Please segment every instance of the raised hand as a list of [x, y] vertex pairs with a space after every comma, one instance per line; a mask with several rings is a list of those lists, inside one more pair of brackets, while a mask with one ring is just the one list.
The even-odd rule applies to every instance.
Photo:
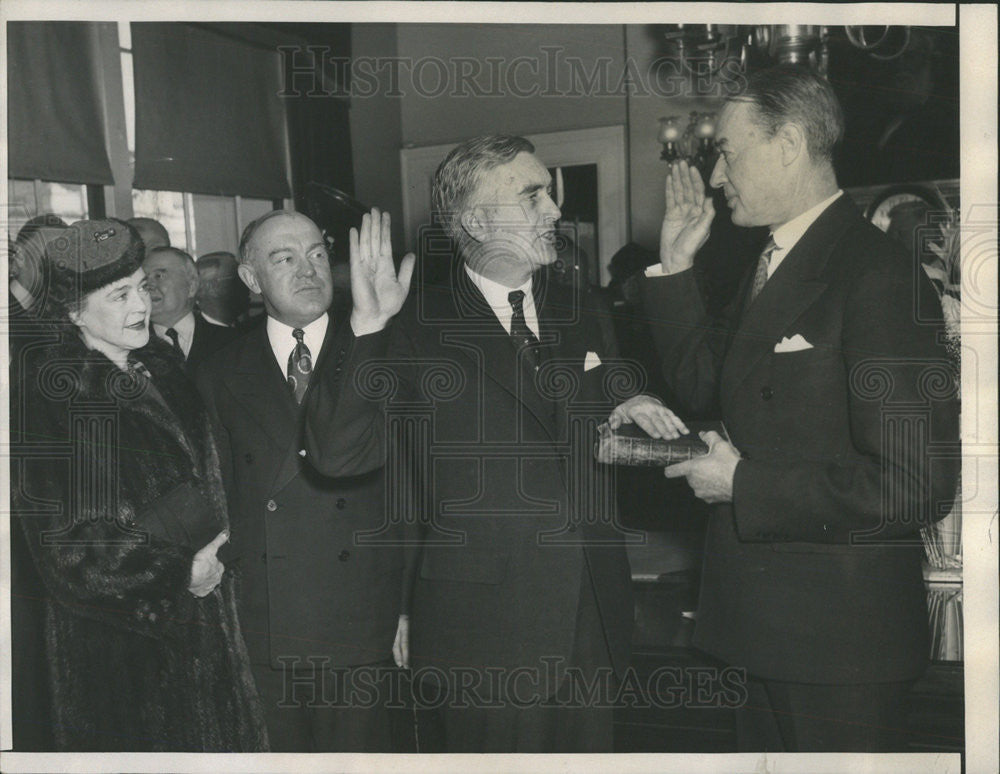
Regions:
[[355, 228], [350, 229], [349, 244], [353, 306], [351, 325], [355, 335], [359, 336], [381, 330], [403, 305], [409, 289], [416, 257], [411, 253], [403, 257], [397, 276], [392, 256], [391, 233], [391, 219], [389, 213], [381, 213], [378, 208], [373, 208], [370, 213], [363, 216], [360, 232]]
[[660, 261], [664, 273], [675, 273], [691, 267], [696, 253], [704, 244], [708, 237], [710, 226], [715, 213], [711, 197], [706, 196], [704, 185], [700, 172], [683, 161], [678, 161], [672, 165], [665, 184], [665, 210], [660, 239]]

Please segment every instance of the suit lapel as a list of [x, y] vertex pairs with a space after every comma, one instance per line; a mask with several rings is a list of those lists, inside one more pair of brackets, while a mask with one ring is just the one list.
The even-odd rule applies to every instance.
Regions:
[[228, 389], [244, 410], [268, 436], [276, 447], [286, 449], [294, 442], [297, 426], [297, 414], [295, 402], [275, 361], [266, 330], [265, 324], [256, 327], [245, 339], [235, 368], [224, 377]]
[[194, 322], [194, 327], [192, 337], [192, 342], [185, 361], [185, 365], [192, 362], [197, 362], [201, 355], [200, 350], [203, 344], [204, 335], [202, 329], [204, 324], [197, 312], [193, 312]]
[[456, 319], [455, 331], [470, 331], [450, 337], [462, 355], [471, 361], [485, 376], [509, 393], [554, 439], [556, 430], [553, 421], [551, 405], [529, 386], [533, 374], [522, 374], [521, 369], [526, 367], [519, 357], [516, 346], [481, 293], [469, 279], [463, 265], [459, 264], [459, 270], [452, 280], [452, 307], [450, 312]]
[[750, 283], [742, 283], [744, 310], [722, 370], [720, 386], [722, 395], [732, 394], [750, 374], [759, 362], [769, 354], [794, 322], [826, 289], [827, 283], [821, 279], [826, 264], [844, 230], [846, 221], [857, 213], [847, 196], [842, 194], [808, 229], [764, 286], [754, 303], [746, 308], [746, 295]]
[[[273, 490], [278, 491], [285, 487], [300, 472], [303, 462], [299, 453], [302, 427], [305, 416], [291, 396], [290, 390], [285, 389], [288, 396], [286, 403], [291, 409], [292, 416], [291, 433], [286, 452], [273, 484]], [[331, 314], [320, 351], [315, 359], [313, 373], [303, 400], [304, 404], [310, 390], [314, 389], [316, 380], [323, 371], [325, 359], [333, 356], [339, 342], [346, 334], [347, 319], [334, 320]], [[329, 428], [329, 432], [338, 432], [340, 428]]]

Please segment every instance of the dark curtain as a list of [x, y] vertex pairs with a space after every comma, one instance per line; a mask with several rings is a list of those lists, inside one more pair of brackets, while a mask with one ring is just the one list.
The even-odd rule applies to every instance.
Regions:
[[298, 96], [285, 99], [288, 122], [293, 194], [297, 210], [305, 210], [314, 191], [309, 183], [317, 183], [336, 188], [352, 196], [354, 192], [349, 116], [349, 103], [340, 99]]
[[[350, 56], [350, 24], [320, 24], [316, 25], [280, 25], [283, 31], [301, 35], [312, 48], [311, 52], [303, 47], [296, 53], [286, 52], [282, 58], [283, 102], [286, 110], [290, 149], [293, 196], [296, 209], [309, 215], [334, 239], [334, 259], [347, 259], [347, 230], [359, 222], [363, 205], [353, 199], [354, 183], [350, 129], [349, 68], [332, 65], [336, 61], [347, 61]], [[315, 80], [310, 83], [310, 77], [303, 72], [309, 64], [315, 67]]]
[[7, 26], [8, 60], [7, 92], [8, 96], [9, 177], [87, 184], [114, 185], [106, 148], [106, 132], [103, 115], [100, 66], [97, 56], [97, 24], [82, 22], [9, 22]]
[[136, 110], [135, 188], [272, 199], [289, 197], [285, 148], [284, 116], [278, 94], [280, 87], [280, 64], [277, 50], [254, 45], [187, 24], [167, 23], [134, 23], [132, 31]]

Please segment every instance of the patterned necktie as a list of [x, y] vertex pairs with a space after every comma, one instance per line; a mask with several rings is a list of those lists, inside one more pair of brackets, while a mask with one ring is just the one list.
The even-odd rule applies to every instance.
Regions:
[[304, 332], [301, 328], [297, 328], [292, 331], [296, 344], [289, 357], [287, 368], [287, 381], [293, 392], [296, 402], [300, 404], [307, 389], [313, 366], [311, 353], [304, 341]]
[[174, 328], [170, 327], [165, 330], [165, 334], [172, 342], [173, 346], [180, 355], [184, 358], [184, 353], [179, 341], [179, 334]]
[[517, 345], [519, 350], [527, 353], [534, 368], [538, 369], [541, 363], [541, 354], [538, 340], [526, 323], [523, 305], [525, 294], [523, 290], [513, 290], [508, 295], [508, 300], [512, 308], [511, 329], [510, 335]]
[[768, 279], [768, 271], [770, 258], [777, 247], [772, 235], [768, 241], [760, 256], [751, 288], [748, 306], [752, 304], [764, 286]]

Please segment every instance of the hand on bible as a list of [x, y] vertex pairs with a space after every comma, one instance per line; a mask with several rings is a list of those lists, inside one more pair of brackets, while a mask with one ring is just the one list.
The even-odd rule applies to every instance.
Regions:
[[673, 164], [666, 178], [665, 189], [665, 213], [661, 228], [660, 245], [660, 261], [664, 273], [672, 274], [691, 268], [696, 253], [704, 244], [708, 237], [710, 226], [715, 214], [712, 198], [706, 195], [701, 173], [682, 160]]
[[392, 256], [391, 233], [391, 219], [389, 213], [380, 213], [379, 208], [373, 208], [371, 212], [363, 216], [360, 232], [352, 227], [349, 238], [351, 285], [353, 304], [351, 327], [357, 337], [381, 330], [403, 305], [408, 292], [416, 258], [410, 253], [403, 257], [397, 276]]
[[668, 478], [686, 477], [696, 497], [710, 504], [716, 503], [731, 502], [735, 469], [740, 459], [738, 451], [727, 441], [714, 431], [699, 433], [701, 438], [709, 447], [709, 454], [697, 458], [666, 467], [663, 474]]
[[646, 395], [637, 395], [622, 403], [611, 412], [608, 422], [611, 429], [617, 429], [621, 424], [634, 422], [652, 437], [673, 440], [689, 432], [683, 422], [657, 399]]

